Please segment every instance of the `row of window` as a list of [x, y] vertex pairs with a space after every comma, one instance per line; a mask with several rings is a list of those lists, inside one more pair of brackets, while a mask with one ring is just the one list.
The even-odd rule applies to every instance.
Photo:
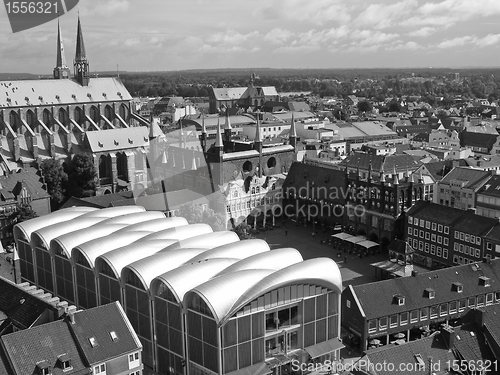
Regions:
[[479, 245], [481, 244], [481, 238], [478, 236], [471, 235], [463, 232], [455, 231], [454, 232], [454, 238], [456, 239], [460, 239], [461, 241], [468, 242]]
[[425, 220], [416, 218], [409, 216], [408, 219], [408, 223], [417, 226], [431, 230], [436, 231], [436, 230], [440, 233], [449, 234], [449, 228], [448, 226], [444, 226], [441, 224], [439, 224]]
[[386, 330], [388, 327], [392, 328], [418, 322], [454, 314], [464, 311], [467, 307], [472, 308], [491, 304], [494, 302], [500, 302], [500, 292], [495, 292], [477, 296], [441, 304], [410, 311], [379, 318], [379, 319], [368, 320], [368, 332], [373, 333]]
[[477, 202], [480, 202], [493, 205], [500, 206], [500, 198], [491, 197], [487, 196], [479, 195], [477, 197]]
[[475, 248], [471, 246], [462, 244], [454, 243], [454, 249], [456, 252], [463, 253], [466, 255], [469, 255], [477, 258], [481, 258], [481, 251], [479, 248]]
[[[462, 197], [465, 198], [472, 198], [472, 193], [470, 193], [462, 192]], [[440, 188], [440, 193], [449, 194], [450, 194], [450, 190], [448, 189]], [[460, 194], [460, 192], [456, 192], [456, 193]], [[453, 194], [455, 191], [452, 191]]]
[[[414, 239], [413, 242], [413, 247], [415, 250], [417, 249], [426, 253], [430, 253], [431, 255], [435, 255], [439, 257], [441, 257], [445, 259], [448, 259], [448, 249], [443, 247], [434, 245], [435, 244], [426, 243], [422, 241], [418, 241]], [[409, 243], [411, 244], [412, 239], [408, 239]]]
[[444, 237], [440, 235], [432, 234], [429, 232], [424, 232], [423, 230], [419, 230], [415, 228], [408, 227], [408, 234], [417, 237], [424, 238], [429, 241], [436, 242], [440, 244], [444, 244], [446, 247], [449, 243], [448, 237]]
[[245, 202], [239, 202], [235, 204], [229, 205], [226, 206], [226, 212], [228, 213], [247, 209], [254, 208], [257, 206], [267, 204], [271, 204], [279, 202], [279, 198], [276, 196], [272, 196], [274, 197], [263, 197], [260, 201], [258, 200], [247, 200], [245, 205]]
[[465, 264], [476, 263], [477, 261], [478, 260], [469, 259], [465, 257], [457, 255], [454, 255], [453, 258], [453, 263], [456, 264]]

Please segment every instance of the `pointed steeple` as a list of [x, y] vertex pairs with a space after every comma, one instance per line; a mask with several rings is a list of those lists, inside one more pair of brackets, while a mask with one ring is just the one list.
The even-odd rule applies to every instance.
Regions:
[[225, 124], [224, 133], [224, 137], [226, 142], [231, 142], [232, 128], [230, 121], [229, 116], [227, 109], [226, 108]]
[[290, 146], [291, 145], [295, 148], [297, 143], [297, 139], [296, 128], [295, 124], [294, 113], [292, 112], [291, 124], [290, 128], [289, 137]]
[[262, 151], [262, 140], [261, 136], [260, 119], [260, 113], [257, 113], [256, 119], [257, 119], [256, 125], [256, 129], [254, 141], [254, 149], [260, 152]]
[[399, 184], [398, 174], [396, 172], [396, 168], [394, 165], [393, 176], [393, 184], [395, 185]]
[[380, 169], [380, 182], [383, 183], [385, 182], [385, 177], [383, 168], [383, 164], [382, 162]]
[[223, 149], [223, 143], [219, 119], [221, 118], [218, 118], [217, 125], [217, 130], [215, 147]]
[[57, 47], [57, 51], [56, 66], [53, 71], [53, 75], [55, 79], [62, 79], [69, 78], [70, 74], [70, 70], [67, 65], [66, 60], [60, 24], [58, 18], [58, 24]]
[[78, 15], [77, 36], [77, 40], [75, 57], [74, 66], [74, 75], [76, 80], [83, 86], [88, 86], [89, 80], [89, 64], [86, 55], [81, 24], [79, 16]]

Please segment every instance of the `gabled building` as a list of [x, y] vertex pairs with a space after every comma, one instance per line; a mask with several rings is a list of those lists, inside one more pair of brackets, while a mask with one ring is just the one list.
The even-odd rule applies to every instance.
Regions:
[[491, 172], [462, 167], [456, 167], [437, 183], [437, 201], [439, 204], [464, 210], [475, 207], [477, 191], [482, 187], [491, 176]]
[[411, 341], [421, 337], [422, 331], [438, 328], [441, 323], [452, 323], [462, 316], [468, 308], [485, 306], [500, 302], [500, 259], [458, 266], [419, 274], [415, 272], [413, 276], [386, 280], [373, 283], [347, 287], [342, 294], [342, 326], [355, 336], [361, 350], [366, 350], [371, 340], [377, 338], [384, 346], [404, 336], [405, 341]]
[[5, 335], [0, 338], [0, 349], [3, 353], [3, 364], [8, 375], [56, 375], [69, 374], [76, 375], [91, 374], [114, 375], [142, 375], [143, 366], [141, 356], [142, 346], [118, 301], [109, 304], [82, 311], [70, 311], [67, 318], [43, 324], [35, 327]]
[[476, 206], [475, 204], [477, 214], [483, 216], [496, 219], [500, 218], [500, 175], [494, 175], [489, 178], [481, 188], [477, 191], [476, 196]]

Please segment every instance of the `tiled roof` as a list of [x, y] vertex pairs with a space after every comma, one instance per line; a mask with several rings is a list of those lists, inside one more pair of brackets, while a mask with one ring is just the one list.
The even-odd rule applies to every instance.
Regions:
[[358, 164], [361, 170], [368, 170], [371, 162], [371, 167], [374, 175], [382, 170], [385, 173], [392, 173], [395, 169], [399, 172], [409, 170], [410, 172], [416, 169], [421, 165], [413, 156], [404, 154], [396, 155], [375, 155], [363, 153], [356, 153], [349, 156], [341, 163], [344, 167], [347, 165], [351, 168], [358, 168]]
[[[440, 374], [446, 374], [446, 362], [451, 362], [456, 359], [452, 352], [448, 350], [441, 333], [437, 333], [428, 337], [422, 339], [411, 341], [401, 345], [389, 346], [383, 347], [366, 352], [366, 359], [375, 366], [376, 372], [372, 370], [367, 373], [375, 375], [394, 375], [395, 371], [388, 366], [380, 366], [383, 364], [393, 364], [397, 369], [400, 363], [406, 366], [404, 373], [406, 375], [432, 373], [429, 370], [429, 358], [432, 357], [433, 363], [439, 363], [441, 368]], [[416, 355], [420, 355], [425, 364], [426, 371], [418, 371]]]
[[477, 133], [466, 130], [461, 132], [459, 136], [460, 138], [460, 144], [463, 148], [465, 146], [486, 148], [489, 152], [492, 148], [493, 144], [497, 141], [498, 135], [491, 134], [487, 133]]
[[492, 354], [486, 343], [484, 336], [475, 323], [468, 323], [454, 328], [454, 347], [460, 354], [463, 359], [476, 362], [481, 360], [492, 359]]
[[[345, 174], [343, 171], [328, 169], [313, 165], [294, 162], [291, 167], [283, 184], [283, 189], [284, 193], [288, 189], [292, 189], [295, 193], [304, 196], [308, 190], [309, 195], [315, 199], [327, 199], [332, 202], [341, 203], [345, 201], [343, 194], [345, 187]], [[314, 196], [310, 193], [313, 192]]]
[[483, 312], [483, 325], [485, 329], [491, 336], [495, 341], [497, 346], [500, 346], [500, 326], [498, 323], [500, 320], [500, 304], [496, 304], [488, 306], [482, 308]]
[[[76, 343], [66, 321], [60, 320], [2, 336], [1, 339], [5, 347], [6, 354], [10, 359], [16, 374], [33, 374], [37, 363], [47, 361], [52, 368], [52, 375], [75, 374], [81, 374], [88, 373], [84, 360], [80, 354]], [[63, 369], [57, 364], [59, 356], [65, 354], [71, 359], [71, 363], [73, 370], [63, 372]]]
[[104, 208], [111, 207], [114, 202], [118, 201], [127, 200], [133, 198], [134, 192], [132, 191], [124, 191], [118, 193], [106, 194], [98, 196], [87, 197], [81, 198], [72, 197], [60, 208], [65, 208], [75, 206], [82, 206], [100, 208]]
[[482, 156], [478, 156], [465, 159], [463, 159], [464, 164], [473, 168], [483, 168], [496, 167], [500, 166], [500, 155], [486, 155]]
[[[74, 317], [75, 323], [70, 326], [80, 346], [85, 357], [91, 365], [140, 349], [141, 345], [121, 306], [117, 301], [109, 304], [81, 311], [75, 313]], [[92, 347], [89, 340], [93, 336], [99, 345]], [[113, 341], [110, 334], [113, 330], [119, 339]]]
[[51, 304], [33, 295], [5, 279], [0, 278], [0, 311], [6, 314], [8, 318], [12, 321], [17, 328], [22, 329], [29, 328], [40, 316], [44, 311], [48, 310], [57, 314], [58, 309]]
[[427, 220], [443, 224], [444, 225], [450, 225], [460, 218], [465, 212], [465, 211], [459, 209], [438, 204], [427, 201], [421, 201], [416, 202], [407, 213], [407, 216], [411, 216], [420, 219]]
[[149, 145], [149, 128], [144, 126], [137, 126], [139, 127], [122, 128], [94, 131], [88, 131], [84, 133], [89, 147], [93, 153], [100, 152], [113, 151], [134, 148], [141, 147], [145, 147]]
[[352, 122], [352, 126], [358, 129], [368, 136], [392, 135], [396, 135], [396, 133], [382, 123], [377, 121], [364, 121], [360, 122]]
[[246, 98], [249, 96], [248, 89], [247, 87], [238, 87], [236, 88], [214, 88], [212, 89], [215, 97], [217, 100], [224, 100], [241, 99]]
[[493, 218], [485, 217], [481, 215], [474, 214], [473, 212], [466, 211], [454, 225], [454, 229], [460, 231], [478, 236], [482, 236], [491, 230], [498, 222], [498, 220]]
[[488, 178], [492, 174], [488, 171], [484, 171], [465, 167], [455, 167], [441, 180], [440, 184], [444, 184], [449, 185], [453, 180], [457, 180], [466, 182], [463, 188], [475, 189], [480, 187]]
[[4, 176], [0, 176], [0, 192], [13, 192], [16, 188], [19, 188], [19, 183], [24, 183], [26, 187], [29, 191], [31, 195], [32, 200], [36, 200], [40, 199], [49, 198], [49, 194], [43, 189], [40, 177], [33, 168], [28, 168], [30, 169], [25, 169], [18, 173], [11, 174]]
[[110, 78], [90, 78], [88, 86], [83, 86], [76, 82], [70, 79], [54, 79], [32, 80], [4, 81], [0, 81], [0, 108], [13, 107], [40, 106], [59, 105], [72, 105], [80, 103], [104, 103], [108, 102], [111, 104], [117, 101], [127, 101], [133, 99], [119, 78], [112, 77]]
[[[500, 258], [489, 263], [477, 263], [466, 265], [461, 265], [429, 272], [415, 276], [387, 280], [355, 286], [352, 287], [368, 319], [376, 318], [433, 305], [438, 305], [451, 301], [477, 295], [483, 293], [500, 290]], [[485, 276], [490, 278], [491, 287], [480, 286], [479, 276]], [[451, 289], [454, 282], [459, 282], [463, 284], [463, 293], [458, 293]], [[404, 305], [400, 306], [394, 302], [394, 295], [406, 296]], [[435, 290], [435, 298], [429, 299], [424, 292], [428, 287]]]
[[454, 165], [458, 166], [462, 166], [466, 165], [462, 159], [460, 160], [453, 160], [437, 161], [433, 162], [425, 163], [425, 167], [436, 181], [441, 180], [445, 176], [453, 169]]

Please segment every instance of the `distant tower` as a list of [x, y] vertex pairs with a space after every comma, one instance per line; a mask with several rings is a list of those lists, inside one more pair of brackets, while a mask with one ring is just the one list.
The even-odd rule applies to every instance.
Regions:
[[232, 128], [230, 121], [229, 115], [227, 109], [226, 110], [225, 124], [224, 135], [224, 140], [227, 142], [231, 142]]
[[75, 56], [74, 65], [74, 79], [78, 82], [83, 86], [88, 86], [89, 82], [89, 64], [86, 55], [84, 43], [83, 36], [81, 28], [80, 18], [78, 16], [77, 37], [76, 52]]
[[53, 71], [53, 75], [55, 79], [68, 79], [70, 76], [70, 70], [67, 65], [65, 55], [63, 42], [60, 25], [58, 19], [58, 24], [57, 47], [57, 55], [56, 66]]
[[292, 111], [291, 125], [289, 135], [289, 142], [295, 149], [296, 147], [297, 141], [297, 137], [295, 123], [294, 114]]

